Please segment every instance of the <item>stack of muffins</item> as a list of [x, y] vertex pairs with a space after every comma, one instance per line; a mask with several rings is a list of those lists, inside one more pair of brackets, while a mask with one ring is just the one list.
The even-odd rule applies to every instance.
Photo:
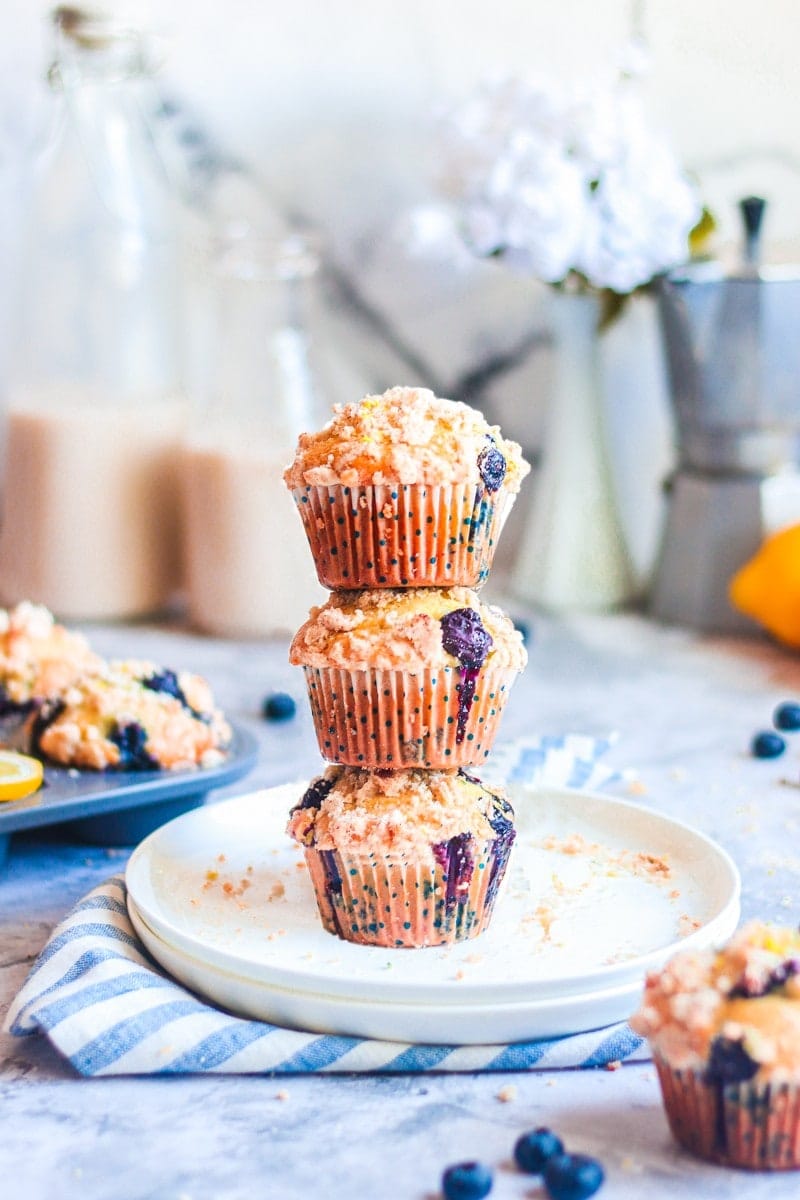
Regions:
[[488, 756], [512, 682], [527, 660], [522, 637], [501, 611], [481, 603], [475, 590], [487, 577], [499, 533], [528, 468], [517, 444], [506, 440], [474, 409], [415, 388], [395, 388], [338, 409], [323, 431], [302, 435], [285, 479], [301, 514], [320, 581], [333, 592], [326, 604], [314, 609], [291, 643], [290, 661], [303, 666], [321, 755], [333, 765], [310, 786], [291, 814], [288, 832], [303, 845], [324, 928], [350, 942], [393, 947], [418, 947], [453, 942], [479, 934], [488, 923], [514, 838], [513, 813], [506, 798], [465, 771]]

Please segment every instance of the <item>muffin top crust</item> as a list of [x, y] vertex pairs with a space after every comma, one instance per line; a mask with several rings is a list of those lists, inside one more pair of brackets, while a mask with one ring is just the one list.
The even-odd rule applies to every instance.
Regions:
[[324, 605], [313, 608], [307, 621], [300, 627], [290, 647], [290, 661], [295, 665], [358, 669], [416, 670], [442, 666], [487, 665], [522, 670], [528, 660], [521, 635], [501, 609], [481, 603], [473, 589], [455, 587], [447, 589], [422, 588], [349, 591], [334, 592]]
[[354, 855], [407, 856], [416, 860], [430, 858], [432, 847], [467, 833], [481, 843], [507, 832], [514, 813], [501, 791], [488, 789], [475, 777], [458, 770], [426, 770], [370, 771], [357, 768], [334, 766], [314, 780], [290, 816], [287, 831], [296, 841], [319, 850], [336, 850]]
[[755, 921], [742, 926], [721, 950], [681, 951], [660, 970], [648, 974], [640, 1008], [630, 1022], [635, 1031], [648, 1038], [654, 1051], [674, 1069], [702, 1070], [708, 1083], [796, 1081], [800, 1075], [800, 932]]
[[214, 707], [210, 691], [202, 678], [186, 672], [175, 673], [148, 662], [129, 660], [107, 664], [102, 670], [84, 674], [55, 698], [45, 702], [27, 724], [31, 751], [63, 764], [92, 769], [148, 770], [215, 766], [224, 760], [223, 749], [231, 740], [231, 731], [221, 712]]
[[517, 443], [503, 438], [498, 427], [489, 425], [480, 412], [463, 403], [437, 397], [428, 388], [394, 387], [379, 395], [368, 395], [358, 402], [334, 406], [332, 418], [321, 431], [301, 434], [294, 459], [283, 475], [290, 490], [307, 486], [367, 486], [387, 483], [435, 485], [481, 483], [492, 493], [503, 487], [514, 494], [530, 469]]
[[0, 712], [5, 714], [61, 691], [83, 672], [101, 668], [103, 660], [91, 651], [84, 635], [70, 631], [56, 622], [51, 612], [44, 606], [24, 601], [10, 609], [0, 609]]

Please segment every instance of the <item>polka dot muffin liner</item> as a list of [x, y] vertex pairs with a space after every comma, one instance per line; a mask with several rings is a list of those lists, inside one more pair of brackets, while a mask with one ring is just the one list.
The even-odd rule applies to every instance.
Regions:
[[421, 863], [352, 855], [332, 850], [305, 849], [305, 856], [324, 929], [345, 940], [367, 945], [397, 948], [419, 948], [463, 941], [476, 936], [488, 926], [515, 834], [512, 829], [493, 839], [479, 843], [467, 832], [433, 847], [433, 863]]
[[442, 485], [307, 486], [292, 492], [304, 525], [321, 584], [328, 589], [480, 586], [488, 576], [497, 541], [516, 495], [503, 487], [494, 493], [476, 484]]
[[437, 769], [481, 764], [489, 755], [508, 695], [518, 672], [512, 668], [487, 666], [477, 673], [474, 699], [459, 721], [460, 694], [463, 672], [457, 667], [426, 668], [415, 673], [394, 670], [303, 667], [320, 753], [329, 761], [345, 765], [378, 768], [419, 767]]
[[800, 1168], [800, 1088], [790, 1083], [728, 1083], [706, 1082], [704, 1072], [690, 1069], [678, 1070], [670, 1066], [657, 1054], [654, 1059], [657, 1070], [667, 1117], [672, 1134], [680, 1145], [701, 1159], [727, 1166], [756, 1170], [783, 1170]]

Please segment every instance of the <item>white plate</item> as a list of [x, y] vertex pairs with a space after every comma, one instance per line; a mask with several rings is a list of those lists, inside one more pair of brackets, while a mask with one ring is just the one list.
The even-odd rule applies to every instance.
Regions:
[[348, 944], [322, 930], [300, 849], [284, 835], [288, 811], [306, 786], [297, 782], [193, 811], [156, 831], [135, 850], [126, 872], [133, 920], [154, 957], [191, 987], [229, 1008], [281, 1024], [329, 1032], [427, 1042], [500, 1042], [549, 1036], [598, 1027], [627, 1015], [635, 1006], [645, 971], [661, 963], [680, 946], [710, 944], [729, 936], [739, 917], [739, 877], [729, 856], [705, 836], [662, 815], [607, 796], [569, 790], [511, 788], [519, 833], [490, 929], [477, 939], [442, 949], [392, 950]]
[[441, 1005], [377, 1003], [373, 1001], [281, 989], [228, 971], [195, 958], [160, 938], [146, 923], [129, 896], [128, 905], [133, 926], [152, 955], [180, 982], [233, 1012], [286, 1027], [402, 1042], [464, 1045], [505, 1043], [560, 1036], [587, 1028], [599, 1028], [627, 1017], [636, 1003], [639, 983], [560, 999], [530, 1000], [512, 1004]]

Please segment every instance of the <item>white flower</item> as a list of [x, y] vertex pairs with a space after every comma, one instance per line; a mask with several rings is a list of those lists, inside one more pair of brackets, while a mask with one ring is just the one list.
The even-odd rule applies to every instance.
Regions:
[[700, 214], [697, 198], [665, 143], [648, 127], [642, 103], [626, 79], [604, 87], [583, 88], [572, 93], [540, 82], [508, 80], [484, 86], [451, 118], [446, 160], [447, 189], [454, 202], [459, 230], [470, 249], [478, 255], [502, 254], [504, 261], [549, 282], [559, 282], [578, 271], [592, 285], [625, 293], [686, 258], [689, 232]]

